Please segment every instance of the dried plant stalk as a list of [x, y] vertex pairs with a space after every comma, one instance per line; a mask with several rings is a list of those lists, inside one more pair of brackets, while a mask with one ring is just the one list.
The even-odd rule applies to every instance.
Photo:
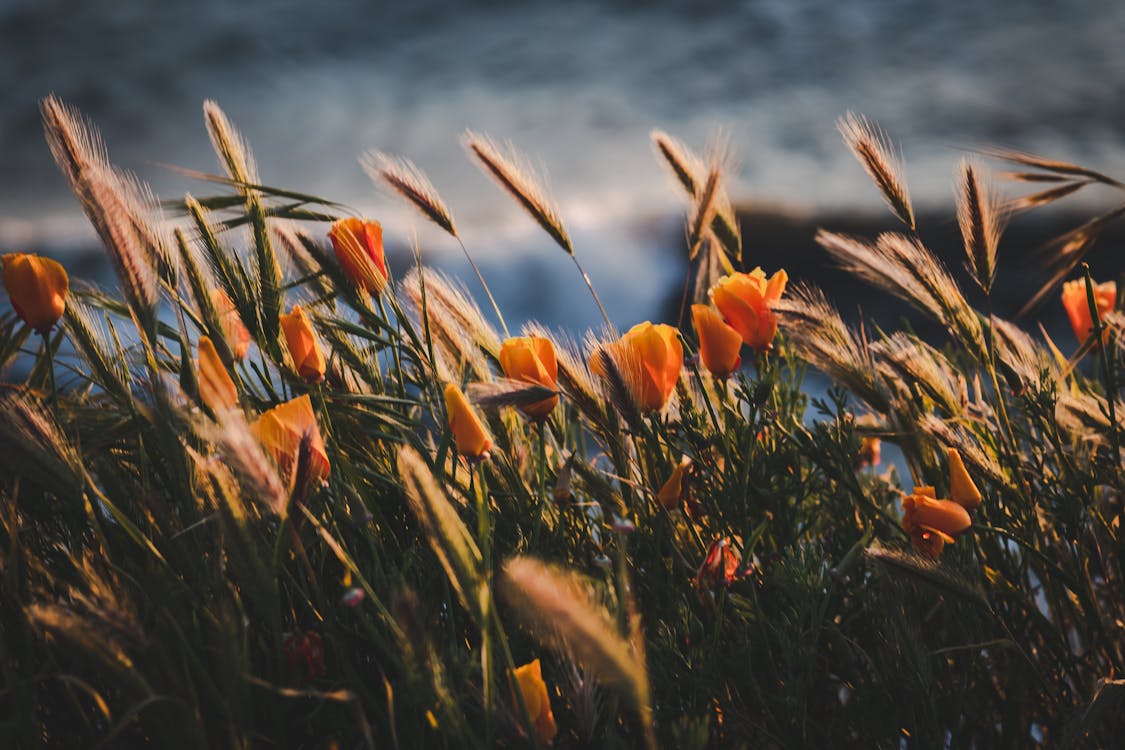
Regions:
[[545, 645], [565, 656], [573, 657], [581, 667], [596, 676], [601, 682], [620, 688], [636, 709], [646, 710], [649, 704], [649, 693], [645, 667], [631, 646], [617, 631], [613, 620], [605, 608], [592, 597], [590, 586], [576, 574], [560, 570], [531, 557], [515, 557], [505, 564], [501, 577], [501, 591], [520, 617], [532, 628], [532, 634]]
[[849, 113], [837, 122], [837, 128], [843, 137], [846, 144], [873, 180], [892, 210], [911, 230], [915, 230], [915, 218], [909, 194], [904, 179], [901, 153], [897, 152], [884, 131], [864, 117], [853, 113]]
[[967, 269], [986, 295], [990, 292], [996, 272], [996, 255], [999, 238], [1003, 229], [1001, 216], [997, 208], [997, 200], [986, 184], [982, 184], [977, 168], [970, 160], [963, 160], [958, 168], [957, 215], [968, 260]]
[[366, 172], [373, 181], [384, 183], [394, 192], [411, 204], [432, 222], [453, 237], [458, 237], [453, 218], [451, 213], [433, 185], [423, 172], [410, 160], [400, 157], [395, 157], [380, 151], [369, 151], [361, 158], [361, 164]]
[[527, 160], [509, 145], [507, 156], [490, 138], [468, 131], [463, 136], [464, 145], [483, 169], [497, 181], [568, 254], [574, 255], [573, 245], [564, 227], [557, 207], [550, 199], [527, 164]]

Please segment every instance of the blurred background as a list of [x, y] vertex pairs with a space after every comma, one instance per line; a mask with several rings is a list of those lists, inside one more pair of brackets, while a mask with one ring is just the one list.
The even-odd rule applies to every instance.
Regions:
[[[340, 200], [384, 222], [388, 243], [401, 258], [416, 233], [424, 257], [476, 286], [455, 245], [372, 185], [357, 163], [361, 152], [375, 148], [411, 158], [433, 179], [512, 322], [535, 318], [576, 332], [600, 320], [567, 258], [465, 158], [458, 139], [466, 127], [514, 143], [540, 163], [584, 262], [619, 326], [667, 316], [684, 271], [683, 197], [654, 157], [648, 132], [658, 126], [700, 150], [716, 132], [725, 132], [740, 160], [729, 191], [746, 212], [745, 243], [750, 263], [822, 280], [827, 262], [810, 241], [817, 225], [861, 231], [894, 226], [874, 187], [842, 144], [833, 123], [850, 109], [876, 119], [903, 148], [909, 185], [921, 217], [920, 230], [956, 238], [951, 175], [964, 149], [1001, 145], [1085, 164], [1125, 178], [1125, 4], [1111, 0], [997, 1], [762, 0], [755, 2], [668, 2], [589, 0], [542, 2], [423, 0], [396, 3], [291, 0], [0, 0], [0, 251], [30, 250], [66, 258], [74, 273], [107, 278], [92, 238], [43, 141], [36, 102], [51, 91], [80, 108], [100, 127], [114, 162], [141, 175], [163, 199], [216, 191], [159, 166], [158, 161], [217, 172], [202, 120], [202, 100], [215, 98], [252, 144], [264, 182]], [[1070, 228], [1114, 197], [1085, 191], [1054, 212], [1059, 228]], [[1027, 267], [1030, 240], [1002, 241], [999, 287], [1008, 268]], [[1099, 262], [1121, 266], [1104, 238], [1090, 260]], [[862, 290], [844, 291], [843, 306], [862, 299]]]

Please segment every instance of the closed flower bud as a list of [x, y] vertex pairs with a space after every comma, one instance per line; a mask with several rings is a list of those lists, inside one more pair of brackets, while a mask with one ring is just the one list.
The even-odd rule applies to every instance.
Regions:
[[55, 325], [65, 312], [69, 281], [65, 269], [55, 261], [41, 256], [19, 253], [10, 253], [2, 256], [2, 282], [11, 300], [12, 307], [20, 318], [35, 331], [45, 334]]
[[739, 558], [737, 554], [731, 547], [728, 539], [718, 539], [711, 544], [694, 580], [695, 585], [698, 589], [703, 590], [726, 586], [743, 576], [739, 574]]
[[301, 378], [310, 383], [318, 383], [323, 380], [326, 367], [325, 359], [317, 341], [311, 322], [305, 312], [299, 305], [295, 305], [290, 313], [281, 315], [279, 320], [293, 364]]
[[870, 436], [861, 437], [861, 443], [859, 455], [859, 462], [861, 466], [878, 466], [881, 460], [881, 438]]
[[370, 221], [357, 218], [347, 218], [335, 222], [328, 233], [339, 263], [346, 276], [359, 288], [369, 293], [380, 294], [387, 280], [381, 225], [376, 221]]
[[305, 485], [312, 486], [322, 483], [329, 477], [330, 465], [308, 393], [267, 410], [251, 426], [251, 430], [278, 467], [282, 479], [292, 491], [298, 480], [297, 471], [303, 444], [307, 445], [308, 458], [306, 477], [299, 477]]
[[446, 386], [444, 393], [449, 424], [458, 453], [471, 461], [479, 461], [487, 457], [492, 445], [491, 438], [477, 414], [457, 385], [451, 383]]
[[[502, 345], [499, 357], [501, 366], [507, 378], [524, 382], [537, 384], [553, 390], [557, 388], [557, 361], [554, 346], [548, 338], [537, 336], [507, 338]], [[517, 407], [532, 420], [544, 420], [558, 404], [558, 396], [554, 395], [540, 401]]]
[[779, 301], [784, 291], [788, 278], [785, 270], [779, 270], [768, 280], [760, 267], [749, 273], [736, 272], [720, 279], [711, 291], [712, 300], [725, 319], [740, 335], [744, 343], [759, 352], [768, 351], [776, 334], [778, 321], [771, 307]]
[[969, 475], [957, 450], [950, 447], [948, 454], [950, 481], [950, 496], [952, 501], [960, 505], [969, 511], [975, 510], [982, 503], [982, 496], [979, 490]]
[[243, 322], [233, 301], [223, 288], [211, 291], [211, 302], [217, 314], [222, 331], [231, 354], [236, 359], [241, 360], [246, 356], [251, 340], [251, 335]]
[[678, 509], [689, 497], [689, 474], [693, 464], [692, 460], [685, 455], [656, 495], [660, 504], [669, 511]]
[[214, 413], [235, 407], [238, 402], [238, 393], [235, 385], [209, 337], [201, 336], [198, 343], [198, 366], [199, 394], [203, 403]]
[[527, 710], [527, 714], [539, 744], [546, 746], [551, 745], [557, 733], [557, 728], [551, 707], [547, 687], [542, 675], [540, 660], [536, 659], [531, 662], [515, 669], [510, 672], [513, 708], [518, 717], [520, 710], [519, 696], [514, 692], [518, 689]]
[[946, 544], [953, 543], [955, 537], [968, 529], [971, 525], [971, 519], [965, 509], [957, 503], [948, 500], [936, 499], [933, 487], [916, 487], [913, 493], [902, 499], [904, 512], [902, 520], [903, 527], [910, 537], [916, 549], [936, 557]]
[[[1080, 279], [1067, 282], [1063, 285], [1061, 299], [1078, 342], [1085, 342], [1093, 333], [1093, 322], [1088, 301], [1085, 280]], [[1093, 290], [1096, 309], [1101, 320], [1116, 307], [1117, 290], [1115, 281], [1109, 281], [1094, 285]]]
[[[663, 324], [656, 325], [646, 321], [633, 327], [617, 341], [606, 346], [605, 351], [620, 372], [631, 397], [640, 411], [645, 412], [657, 411], [663, 408], [669, 399], [677, 383], [683, 364], [683, 352], [677, 331], [674, 327]], [[603, 377], [608, 376], [600, 357], [594, 357], [589, 365], [596, 374]]]
[[692, 307], [694, 325], [698, 336], [700, 360], [706, 369], [718, 378], [727, 378], [741, 366], [740, 350], [743, 343], [741, 334], [725, 322], [720, 314], [711, 307], [695, 303]]

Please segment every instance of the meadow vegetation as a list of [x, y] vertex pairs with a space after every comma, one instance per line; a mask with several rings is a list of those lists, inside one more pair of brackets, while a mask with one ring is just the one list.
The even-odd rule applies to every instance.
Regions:
[[[1116, 285], [1075, 270], [1100, 230], [1125, 208], [1101, 215], [1047, 245], [1052, 282], [1027, 300], [1070, 318], [1077, 340], [1060, 342], [991, 313], [988, 295], [1004, 278], [1000, 241], [1007, 218], [1083, 190], [1121, 191], [1122, 184], [1092, 169], [1013, 152], [991, 152], [958, 167], [955, 194], [966, 253], [965, 273], [945, 268], [922, 243], [896, 149], [871, 121], [848, 115], [839, 129], [903, 226], [873, 239], [820, 232], [826, 258], [941, 325], [947, 336], [933, 341], [870, 319], [857, 328], [768, 248], [745, 243], [723, 181], [729, 158], [720, 150], [702, 157], [666, 133], [653, 133], [655, 152], [687, 199], [687, 270], [678, 320], [580, 331], [509, 330], [479, 270], [467, 286], [417, 263], [395, 279], [383, 254], [383, 226], [332, 201], [263, 184], [247, 144], [214, 102], [203, 109], [222, 174], [194, 173], [212, 194], [159, 203], [138, 179], [113, 167], [93, 125], [52, 96], [41, 104], [48, 143], [118, 272], [114, 291], [73, 283], [56, 262], [15, 252], [4, 256], [3, 279], [13, 309], [0, 317], [0, 361], [22, 375], [0, 389], [0, 745], [19, 747], [950, 747], [1105, 746], [1125, 728], [1125, 586], [1119, 381], [1123, 335]], [[469, 132], [465, 151], [574, 261], [600, 310], [594, 284], [543, 185], [514, 150]], [[375, 181], [464, 248], [451, 209], [409, 160], [372, 152], [362, 162]], [[981, 167], [986, 158], [1033, 192], [1003, 201]], [[832, 388], [813, 399], [803, 385], [808, 366], [828, 375]], [[883, 444], [900, 449], [908, 477], [879, 461]]]

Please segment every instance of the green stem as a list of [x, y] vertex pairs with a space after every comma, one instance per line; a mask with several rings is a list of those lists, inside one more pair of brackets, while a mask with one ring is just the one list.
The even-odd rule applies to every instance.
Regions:
[[458, 236], [457, 240], [466, 257], [483, 288], [488, 298], [499, 321], [505, 337], [509, 337], [509, 331], [499, 307], [490, 289], [477, 265], [463, 242]]
[[50, 403], [56, 421], [59, 415], [58, 410], [58, 396], [56, 379], [55, 374], [54, 351], [50, 341], [49, 331], [42, 333], [43, 343], [48, 363], [48, 374], [51, 392]]
[[1094, 294], [1094, 287], [1088, 264], [1082, 264], [1085, 281], [1086, 295], [1093, 325], [1093, 333], [1099, 353], [1101, 364], [1110, 425], [1110, 436], [1115, 458], [1114, 471], [1119, 487], [1121, 484], [1121, 448], [1116, 413], [1116, 387], [1114, 375], [1114, 369], [1111, 365], [1106, 343], [1102, 338], [1106, 328], [1101, 319]]

